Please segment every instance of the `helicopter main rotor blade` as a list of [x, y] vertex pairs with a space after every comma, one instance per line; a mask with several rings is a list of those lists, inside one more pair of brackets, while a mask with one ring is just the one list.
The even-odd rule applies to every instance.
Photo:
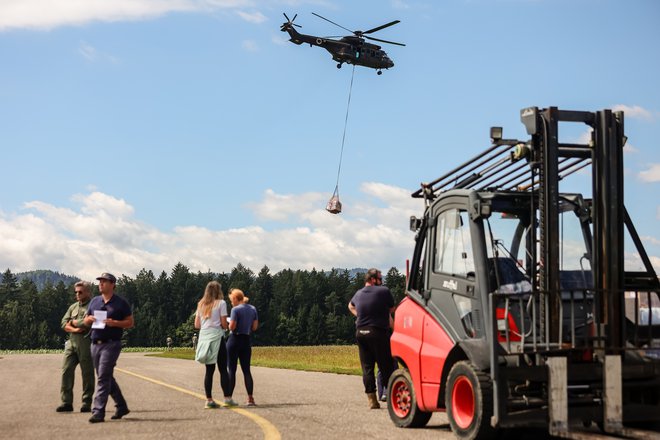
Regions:
[[366, 31], [362, 32], [363, 34], [367, 34], [375, 32], [380, 30], [398, 23], [400, 23], [400, 20], [395, 20], [391, 22]]
[[335, 25], [352, 33], [355, 33], [355, 31], [349, 29], [330, 20], [320, 15], [313, 12], [312, 13], [312, 14]]
[[385, 40], [367, 36], [364, 36], [364, 38], [371, 40], [391, 44], [402, 46], [406, 46], [405, 44], [396, 42], [390, 41]]

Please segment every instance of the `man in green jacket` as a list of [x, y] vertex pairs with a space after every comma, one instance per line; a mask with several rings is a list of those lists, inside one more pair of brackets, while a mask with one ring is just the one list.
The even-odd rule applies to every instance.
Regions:
[[75, 370], [76, 366], [80, 364], [82, 376], [82, 384], [83, 388], [81, 412], [91, 412], [91, 407], [94, 391], [95, 382], [94, 369], [91, 354], [91, 341], [89, 337], [89, 326], [84, 325], [84, 320], [91, 297], [91, 284], [86, 281], [79, 281], [74, 285], [77, 302], [70, 306], [61, 321], [63, 329], [70, 335], [65, 345], [65, 354], [62, 369], [61, 394], [62, 404], [56, 408], [56, 412], [73, 412], [73, 393]]

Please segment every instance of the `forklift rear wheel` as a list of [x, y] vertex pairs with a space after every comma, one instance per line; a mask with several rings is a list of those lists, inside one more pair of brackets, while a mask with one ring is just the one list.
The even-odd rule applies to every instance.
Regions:
[[468, 361], [460, 361], [453, 366], [448, 376], [445, 398], [448, 419], [452, 430], [459, 439], [466, 440], [478, 440], [495, 438], [496, 431], [490, 426], [490, 420], [493, 412], [492, 395], [492, 384], [489, 376], [478, 370]]
[[432, 413], [423, 411], [418, 407], [415, 392], [410, 375], [407, 369], [398, 369], [391, 375], [388, 386], [388, 397], [387, 401], [388, 411], [391, 419], [397, 427], [421, 427], [426, 425], [431, 417]]

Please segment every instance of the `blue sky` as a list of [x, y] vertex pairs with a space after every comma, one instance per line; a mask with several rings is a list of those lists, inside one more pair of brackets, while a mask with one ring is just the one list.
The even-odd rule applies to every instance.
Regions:
[[[2, 161], [0, 204], [0, 268], [13, 270], [52, 269], [90, 279], [103, 270], [133, 276], [142, 268], [169, 271], [179, 260], [195, 271], [227, 271], [240, 262], [257, 271], [266, 264], [271, 270], [343, 267], [404, 267], [414, 244], [407, 218], [422, 211], [422, 203], [409, 194], [487, 147], [489, 126], [504, 126], [505, 137], [528, 138], [519, 119], [519, 109], [532, 106], [594, 111], [608, 108], [625, 111], [628, 144], [625, 150], [626, 203], [656, 267], [660, 271], [660, 50], [660, 3], [656, 1], [568, 0], [327, 1], [167, 0], [3, 0], [0, 4], [0, 138]], [[373, 36], [405, 43], [406, 47], [383, 45], [396, 66], [379, 76], [371, 69], [356, 67], [339, 186], [344, 212], [333, 217], [323, 209], [335, 186], [352, 67], [337, 69], [326, 50], [290, 44], [279, 28], [285, 11], [306, 33], [325, 37], [346, 32], [310, 14], [316, 12], [348, 28], [366, 30], [399, 18], [402, 22]], [[580, 139], [587, 131], [567, 130], [569, 138]]]

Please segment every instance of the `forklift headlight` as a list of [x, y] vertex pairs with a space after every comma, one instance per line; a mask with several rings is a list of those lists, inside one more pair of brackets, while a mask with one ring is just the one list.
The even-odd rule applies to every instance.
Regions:
[[490, 130], [490, 137], [492, 142], [495, 143], [503, 138], [503, 128], [501, 127], [491, 127]]

